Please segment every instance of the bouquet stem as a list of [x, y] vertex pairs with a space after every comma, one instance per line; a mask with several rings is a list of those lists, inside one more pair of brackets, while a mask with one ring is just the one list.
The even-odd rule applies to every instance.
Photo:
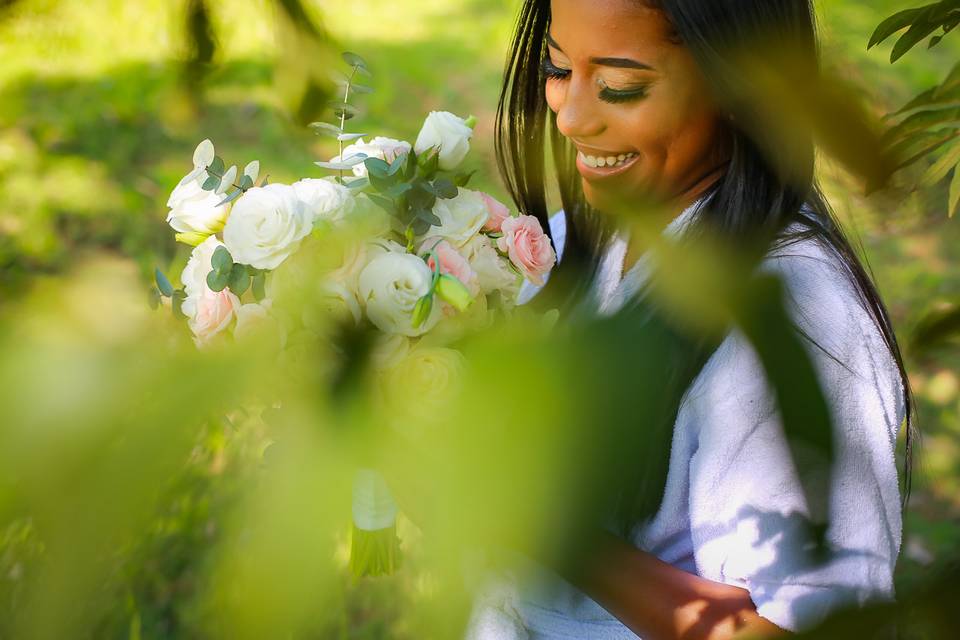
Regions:
[[397, 533], [396, 521], [398, 508], [383, 477], [376, 470], [364, 468], [357, 471], [353, 493], [353, 523], [351, 541], [350, 568], [355, 577], [391, 575], [399, 568], [401, 555]]

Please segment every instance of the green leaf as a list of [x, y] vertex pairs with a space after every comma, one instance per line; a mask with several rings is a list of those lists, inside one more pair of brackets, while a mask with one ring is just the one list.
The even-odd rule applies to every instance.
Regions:
[[374, 89], [368, 86], [359, 84], [351, 84], [351, 91], [360, 94], [370, 94], [374, 93]]
[[890, 148], [890, 154], [898, 163], [896, 168], [901, 169], [913, 163], [938, 149], [943, 145], [957, 137], [957, 133], [953, 131], [941, 132], [932, 132], [925, 131], [905, 137]]
[[418, 160], [418, 164], [421, 170], [421, 174], [430, 179], [436, 172], [439, 166], [439, 151], [437, 147], [431, 147], [425, 154], [421, 154]]
[[244, 174], [240, 180], [240, 189], [244, 191], [253, 187], [254, 183], [253, 179], [250, 175]]
[[415, 177], [417, 168], [417, 154], [412, 148], [406, 156], [406, 164], [403, 173], [403, 178], [406, 180], [411, 180]]
[[433, 296], [431, 292], [417, 300], [412, 316], [412, 324], [413, 328], [419, 328], [429, 317], [433, 307]]
[[960, 160], [960, 143], [954, 143], [934, 164], [929, 167], [919, 181], [918, 186], [922, 188], [928, 188], [939, 182]]
[[337, 136], [338, 141], [344, 142], [348, 142], [353, 141], [369, 135], [364, 133], [344, 133]]
[[367, 63], [362, 57], [355, 53], [346, 51], [341, 54], [342, 58], [346, 64], [352, 67], [360, 67], [367, 68]]
[[204, 182], [201, 186], [203, 190], [208, 191], [215, 191], [219, 188], [222, 181], [221, 177], [213, 175], [210, 175]]
[[949, 190], [948, 211], [948, 217], [952, 218], [960, 204], [960, 164], [955, 166]]
[[342, 102], [332, 102], [327, 105], [334, 110], [334, 116], [339, 119], [350, 120], [359, 114], [359, 110], [354, 106], [348, 103]]
[[466, 187], [475, 173], [477, 171], [472, 171], [465, 173], [460, 173], [456, 175], [453, 181], [457, 187]]
[[150, 287], [148, 294], [148, 304], [152, 310], [156, 310], [160, 305], [161, 293], [157, 287]]
[[352, 180], [345, 181], [345, 186], [352, 190], [362, 189], [370, 185], [369, 179], [366, 177], [359, 177]]
[[324, 169], [340, 171], [349, 171], [353, 169], [354, 164], [349, 164], [345, 162], [315, 162], [314, 164], [319, 167]]
[[233, 267], [234, 263], [231, 254], [224, 245], [219, 245], [215, 250], [211, 258], [211, 265], [215, 271], [228, 274]]
[[441, 226], [442, 222], [430, 209], [418, 209], [416, 212], [417, 219], [421, 220], [430, 226]]
[[246, 291], [250, 284], [250, 277], [244, 265], [234, 264], [230, 272], [228, 285], [231, 291], [239, 297]]
[[[239, 196], [243, 194], [243, 190], [237, 189], [228, 195], [217, 204], [218, 207], [236, 200]], [[243, 176], [244, 179], [249, 179], [247, 176]]]
[[339, 126], [323, 122], [314, 122], [307, 125], [318, 135], [324, 135], [336, 138], [344, 132]]
[[392, 216], [396, 216], [397, 212], [396, 206], [392, 199], [384, 197], [380, 195], [372, 193], [368, 193], [367, 195], [370, 199], [374, 203]]
[[387, 175], [393, 176], [398, 174], [403, 169], [404, 169], [407, 163], [407, 153], [402, 153], [397, 155], [390, 164]]
[[383, 192], [383, 195], [395, 199], [400, 197], [409, 191], [414, 187], [409, 183], [405, 182], [401, 182], [391, 186], [390, 188]]
[[261, 302], [266, 297], [265, 286], [266, 275], [262, 271], [252, 277], [252, 291], [254, 298], [257, 302]]
[[928, 45], [928, 50], [933, 48], [939, 44], [943, 38], [943, 34], [932, 37]]
[[174, 289], [168, 278], [157, 267], [155, 270], [155, 279], [159, 292], [166, 297], [172, 297]]
[[933, 14], [932, 9], [938, 5], [929, 5], [924, 11], [923, 16], [918, 16], [908, 30], [898, 40], [894, 46], [890, 56], [890, 62], [894, 63], [916, 45], [940, 27], [940, 23], [931, 18]]
[[451, 199], [456, 198], [459, 192], [457, 186], [447, 178], [439, 178], [433, 182], [434, 193], [440, 198], [447, 199]]
[[473, 301], [473, 298], [466, 286], [457, 278], [448, 274], [442, 274], [437, 281], [436, 290], [437, 294], [456, 309], [461, 312], [465, 311]]
[[212, 270], [207, 274], [206, 283], [210, 289], [215, 292], [219, 292], [226, 288], [229, 282], [230, 272], [225, 272]]
[[382, 159], [376, 158], [366, 158], [363, 162], [368, 170], [368, 174], [380, 177], [386, 177], [389, 175], [390, 165]]
[[920, 8], [908, 9], [897, 13], [883, 21], [876, 29], [870, 39], [867, 48], [869, 49], [885, 40], [895, 33], [904, 29], [913, 24], [914, 20], [927, 8], [925, 6]]
[[215, 174], [222, 176], [224, 172], [225, 166], [223, 159], [219, 156], [215, 156], [209, 168], [209, 172]]
[[171, 305], [174, 317], [185, 319], [186, 317], [182, 310], [182, 302], [187, 298], [185, 291], [178, 289], [174, 293], [171, 299], [172, 304]]

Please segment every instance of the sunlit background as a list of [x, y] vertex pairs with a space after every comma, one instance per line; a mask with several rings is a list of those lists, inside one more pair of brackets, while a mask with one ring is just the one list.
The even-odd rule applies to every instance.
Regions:
[[[243, 404], [255, 371], [230, 353], [196, 355], [169, 337], [171, 323], [147, 305], [154, 267], [179, 274], [190, 248], [176, 244], [164, 220], [168, 193], [187, 171], [196, 142], [210, 137], [222, 154], [239, 162], [257, 158], [274, 181], [323, 176], [312, 162], [335, 156], [336, 148], [305, 126], [324, 114], [302, 101], [304, 76], [324, 77], [331, 62], [316, 48], [291, 49], [291, 26], [278, 1], [224, 0], [209, 3], [213, 58], [190, 77], [191, 40], [185, 28], [188, 1], [8, 0], [0, 4], [0, 430], [0, 638], [28, 629], [38, 637], [294, 637], [415, 638], [426, 627], [449, 624], [436, 590], [444, 578], [416, 570], [422, 533], [404, 520], [400, 530], [411, 564], [396, 576], [355, 582], [346, 572], [348, 490], [329, 430], [291, 431], [293, 444], [274, 453], [284, 471], [253, 482], [262, 467], [268, 426], [243, 414], [221, 419], [222, 407]], [[897, 580], [906, 590], [956, 547], [960, 520], [960, 358], [956, 345], [921, 351], [910, 346], [918, 322], [960, 300], [960, 225], [947, 217], [949, 181], [917, 187], [933, 157], [897, 173], [889, 188], [866, 197], [861, 183], [828, 159], [820, 164], [828, 196], [848, 230], [860, 239], [904, 346], [923, 433]], [[507, 202], [493, 159], [493, 125], [500, 75], [518, 3], [489, 0], [314, 0], [302, 4], [331, 51], [353, 50], [365, 56], [374, 75], [353, 130], [411, 140], [430, 109], [478, 117], [474, 148], [475, 186]], [[870, 33], [903, 2], [826, 0], [817, 3], [827, 66], [856, 87], [871, 112], [881, 118], [942, 79], [960, 58], [960, 38], [951, 34], [929, 52], [924, 44], [891, 66], [892, 39], [867, 51]], [[302, 415], [335, 423], [352, 409], [309, 406]], [[131, 410], [144, 417], [139, 429], [129, 431]], [[274, 625], [288, 613], [289, 628]]]

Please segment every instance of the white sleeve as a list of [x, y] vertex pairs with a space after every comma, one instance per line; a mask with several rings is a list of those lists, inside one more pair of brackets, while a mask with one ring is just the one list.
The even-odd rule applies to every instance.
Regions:
[[[747, 589], [760, 615], [787, 630], [802, 631], [812, 627], [837, 608], [862, 604], [869, 600], [894, 598], [893, 572], [901, 541], [900, 493], [894, 452], [898, 430], [905, 414], [898, 370], [875, 325], [861, 308], [840, 272], [821, 256], [790, 256], [767, 263], [784, 278], [791, 315], [801, 328], [840, 361], [807, 344], [834, 420], [835, 463], [831, 472], [815, 455], [801, 451], [794, 463], [772, 393], [754, 349], [740, 332], [733, 331], [717, 350], [690, 389], [683, 408], [697, 424], [698, 446], [689, 464], [690, 484], [689, 508], [695, 560], [700, 576]], [[830, 514], [826, 540], [833, 553], [820, 565], [809, 554], [808, 517], [811, 511]], [[798, 473], [821, 484], [812, 494], [822, 504], [808, 504]]]

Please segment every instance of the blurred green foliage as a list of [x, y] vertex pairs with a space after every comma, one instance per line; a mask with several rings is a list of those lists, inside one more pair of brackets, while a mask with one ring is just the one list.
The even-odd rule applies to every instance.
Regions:
[[[164, 324], [140, 316], [137, 282], [145, 292], [156, 265], [174, 274], [187, 256], [164, 222], [166, 197], [189, 167], [190, 151], [205, 136], [231, 157], [259, 158], [262, 172], [282, 181], [323, 174], [311, 164], [337, 154], [333, 145], [302, 127], [304, 88], [290, 77], [291, 58], [282, 45], [290, 33], [280, 3], [240, 0], [208, 3], [210, 45], [192, 50], [184, 33], [186, 4], [156, 0], [22, 0], [0, 8], [0, 341], [4, 407], [18, 401], [50, 402], [50, 412], [28, 432], [4, 432], [0, 500], [0, 637], [12, 637], [20, 623], [51, 634], [84, 622], [92, 637], [152, 638], [213, 636], [284, 637], [268, 623], [289, 608], [290, 629], [311, 637], [416, 638], [420, 623], [403, 613], [435, 596], [438, 580], [415, 570], [431, 552], [420, 547], [415, 526], [402, 530], [411, 568], [391, 578], [354, 584], [345, 574], [346, 539], [314, 540], [343, 504], [327, 501], [284, 502], [305, 495], [346, 498], [339, 462], [323, 454], [335, 448], [304, 436], [303, 451], [278, 451], [274, 459], [289, 462], [254, 492], [266, 436], [259, 412], [221, 415], [216, 409], [249, 389], [248, 365], [216, 357], [196, 358], [186, 349], [172, 362], [159, 355]], [[353, 127], [376, 134], [412, 140], [426, 110], [441, 109], [478, 116], [476, 186], [505, 200], [493, 160], [491, 135], [500, 70], [517, 1], [359, 0], [349, 3], [303, 2], [306, 17], [333, 36], [335, 46], [361, 52], [376, 73], [377, 89]], [[960, 229], [947, 219], [948, 184], [917, 184], [937, 158], [924, 158], [899, 173], [892, 188], [866, 198], [857, 183], [827, 160], [821, 167], [830, 197], [844, 221], [863, 238], [864, 248], [902, 337], [960, 296]], [[908, 366], [920, 404], [920, 426], [925, 434], [900, 566], [900, 586], [908, 588], [957, 543], [960, 503], [960, 361], [957, 350], [908, 351]], [[861, 88], [869, 108], [879, 116], [895, 111], [919, 93], [939, 84], [960, 57], [960, 37], [947, 37], [930, 52], [916, 52], [888, 65], [895, 38], [867, 51], [867, 41], [877, 24], [903, 6], [893, 0], [823, 0], [820, 5], [826, 64]], [[110, 429], [126, 422], [122, 390], [153, 380], [162, 381], [139, 439], [126, 440]], [[91, 312], [111, 281], [105, 271], [126, 274], [111, 291], [130, 300], [129, 317], [104, 321]], [[113, 422], [84, 424], [82, 396], [115, 413]], [[10, 484], [30, 463], [37, 482], [39, 495], [20, 496]], [[193, 79], [204, 91], [184, 92], [183, 69], [189, 59], [204, 67]], [[177, 407], [189, 401], [192, 415], [207, 402], [209, 419], [185, 425]], [[322, 56], [301, 56], [316, 83], [326, 71]], [[77, 612], [75, 620], [44, 620], [42, 605]], [[302, 567], [284, 565], [286, 555], [268, 553], [279, 543], [300, 554]], [[52, 379], [30, 363], [63, 362], [62, 376]], [[71, 433], [55, 433], [59, 409], [70, 409]], [[33, 590], [40, 579], [64, 587], [38, 600]], [[147, 354], [131, 362], [121, 345], [150, 344]], [[320, 607], [300, 601], [308, 587], [327, 594]], [[103, 486], [115, 473], [132, 479], [126, 487]], [[260, 586], [248, 592], [211, 589], [212, 585]], [[124, 453], [143, 446], [156, 455], [126, 459]], [[240, 512], [261, 527], [233, 527]], [[182, 428], [155, 442], [164, 422]], [[102, 473], [84, 478], [76, 469], [100, 466]], [[84, 594], [83, 607], [58, 599]], [[108, 262], [88, 261], [92, 253], [112, 255]], [[42, 353], [17, 351], [25, 345], [45, 347]], [[120, 394], [106, 403], [97, 388]], [[170, 373], [192, 371], [174, 385]], [[332, 419], [304, 408], [314, 420]], [[24, 501], [46, 510], [25, 510]]]

